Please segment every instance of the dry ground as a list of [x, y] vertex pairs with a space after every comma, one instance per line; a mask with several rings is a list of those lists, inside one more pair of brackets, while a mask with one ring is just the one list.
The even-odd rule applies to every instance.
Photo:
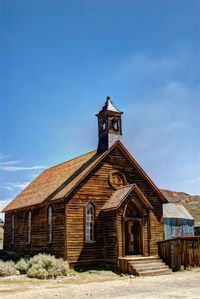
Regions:
[[15, 299], [20, 299], [24, 298], [29, 299], [51, 299], [55, 298], [62, 299], [83, 299], [87, 298], [96, 299], [104, 299], [117, 298], [115, 299], [148, 298], [162, 299], [171, 298], [169, 299], [178, 298], [200, 298], [200, 267], [191, 271], [177, 272], [169, 275], [141, 278], [142, 277], [130, 278], [129, 276], [121, 277], [120, 276], [108, 271], [94, 272], [90, 274], [88, 273], [75, 274], [75, 276], [54, 280], [42, 281], [34, 279], [29, 279], [25, 277], [0, 278], [0, 298]]

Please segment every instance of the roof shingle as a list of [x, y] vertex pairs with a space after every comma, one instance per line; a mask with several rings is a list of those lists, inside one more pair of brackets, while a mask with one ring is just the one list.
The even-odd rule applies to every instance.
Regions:
[[50, 168], [44, 171], [32, 182], [12, 201], [3, 209], [3, 212], [16, 209], [34, 205], [41, 203], [49, 197], [53, 193], [68, 180], [73, 179], [73, 174], [79, 170], [84, 169], [87, 165], [98, 157], [95, 150], [87, 153], [74, 159], [65, 162]]
[[136, 184], [132, 184], [130, 185], [126, 185], [117, 189], [115, 192], [105, 204], [103, 207], [103, 210], [111, 210], [119, 208], [124, 201], [133, 190], [135, 191], [135, 192], [139, 197], [145, 206], [149, 209], [153, 209], [152, 205], [149, 202], [142, 192]]

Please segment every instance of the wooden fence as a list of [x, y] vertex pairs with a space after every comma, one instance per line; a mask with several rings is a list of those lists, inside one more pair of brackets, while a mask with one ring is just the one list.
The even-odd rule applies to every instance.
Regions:
[[197, 237], [180, 237], [168, 240], [158, 242], [158, 245], [159, 255], [163, 260], [171, 269], [175, 270], [179, 270], [181, 266], [184, 266], [185, 268], [190, 267], [200, 267], [200, 236], [195, 236]]

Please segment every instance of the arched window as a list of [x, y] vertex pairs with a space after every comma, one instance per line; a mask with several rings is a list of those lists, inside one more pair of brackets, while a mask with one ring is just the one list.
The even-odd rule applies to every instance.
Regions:
[[125, 213], [125, 217], [140, 218], [142, 218], [142, 216], [140, 211], [138, 207], [139, 206], [137, 206], [131, 201], [130, 201], [127, 206], [126, 209]]
[[50, 205], [48, 208], [48, 243], [51, 243], [52, 241], [52, 208]]
[[86, 207], [86, 241], [94, 241], [94, 225], [95, 211], [94, 207], [90, 202]]
[[15, 219], [14, 214], [12, 214], [11, 225], [11, 244], [15, 243], [14, 242], [14, 233]]
[[31, 241], [31, 226], [32, 218], [31, 220], [32, 216], [32, 212], [30, 210], [28, 213], [28, 242], [30, 245]]

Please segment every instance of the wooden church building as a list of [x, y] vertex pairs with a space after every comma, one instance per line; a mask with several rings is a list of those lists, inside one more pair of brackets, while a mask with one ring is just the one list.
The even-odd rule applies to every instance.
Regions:
[[126, 257], [141, 256], [145, 257], [158, 255], [157, 241], [163, 240], [163, 224], [162, 205], [168, 201], [131, 155], [122, 143], [122, 112], [115, 108], [111, 100], [107, 97], [106, 103], [97, 115], [98, 121], [98, 131], [99, 137], [97, 150], [92, 151], [68, 161], [45, 170], [32, 182], [12, 201], [4, 208], [5, 218], [4, 250], [21, 252], [25, 254], [31, 254], [42, 252], [53, 254], [67, 259], [71, 266], [82, 265], [97, 265], [110, 264], [114, 266], [119, 265], [119, 261]]

